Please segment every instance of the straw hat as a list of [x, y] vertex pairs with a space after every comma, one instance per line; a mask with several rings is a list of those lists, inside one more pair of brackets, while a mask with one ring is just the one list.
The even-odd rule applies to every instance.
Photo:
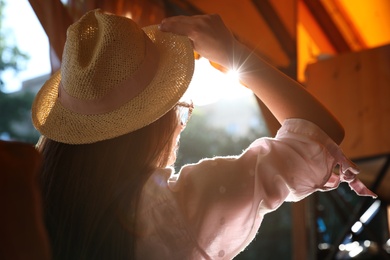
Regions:
[[187, 37], [161, 32], [156, 25], [143, 28], [138, 27], [134, 21], [124, 17], [104, 13], [99, 10], [93, 10], [84, 15], [79, 21], [69, 27], [60, 71], [56, 72], [42, 87], [35, 98], [32, 108], [32, 117], [34, 126], [43, 135], [55, 141], [72, 144], [91, 143], [116, 137], [139, 129], [157, 120], [175, 106], [186, 90], [192, 78], [194, 67], [194, 56], [192, 46]]

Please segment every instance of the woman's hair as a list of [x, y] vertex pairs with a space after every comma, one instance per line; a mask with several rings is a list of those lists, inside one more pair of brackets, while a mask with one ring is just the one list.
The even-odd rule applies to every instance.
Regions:
[[41, 177], [44, 201], [44, 214], [53, 253], [53, 259], [133, 259], [135, 254], [136, 230], [135, 226], [137, 206], [143, 185], [157, 167], [166, 167], [173, 148], [173, 140], [174, 132], [178, 124], [176, 109], [172, 109], [160, 119], [145, 127], [125, 135], [112, 139], [90, 144], [73, 145], [65, 144], [46, 139], [42, 143], [39, 148], [44, 158]]

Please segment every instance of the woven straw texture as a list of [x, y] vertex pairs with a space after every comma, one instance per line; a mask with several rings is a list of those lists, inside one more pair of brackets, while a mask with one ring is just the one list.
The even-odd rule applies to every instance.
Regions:
[[61, 81], [67, 92], [70, 96], [83, 100], [99, 99], [128, 78], [138, 69], [145, 55], [144, 33], [132, 20], [122, 17], [106, 14], [99, 11], [91, 11], [68, 29], [67, 41], [65, 45], [63, 60], [60, 71], [56, 72], [42, 87], [35, 98], [32, 109], [32, 116], [34, 125], [41, 134], [55, 141], [72, 144], [78, 144], [91, 143], [116, 137], [139, 129], [153, 122], [162, 116], [172, 108], [184, 94], [191, 80], [194, 68], [194, 59], [192, 46], [187, 37], [162, 32], [155, 26], [150, 26], [142, 29], [158, 49], [159, 53], [159, 62], [157, 71], [150, 83], [143, 91], [121, 106], [109, 112], [101, 114], [82, 114], [74, 112], [64, 107], [58, 100], [58, 87]]

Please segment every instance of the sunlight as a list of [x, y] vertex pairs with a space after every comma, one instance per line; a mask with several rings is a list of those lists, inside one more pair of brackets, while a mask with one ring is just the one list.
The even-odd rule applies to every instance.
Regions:
[[132, 17], [132, 13], [129, 11], [128, 11], [123, 15], [126, 17], [130, 19], [134, 18]]
[[239, 81], [239, 77], [240, 75], [238, 71], [236, 70], [231, 70], [227, 72], [226, 76], [228, 77], [229, 81], [235, 82], [233, 83], [235, 84], [240, 84]]
[[230, 71], [225, 74], [212, 67], [208, 60], [204, 58], [201, 58], [195, 61], [195, 70], [194, 75], [188, 90], [184, 98], [187, 99], [192, 99], [195, 105], [198, 106], [206, 105], [217, 102], [222, 99], [234, 99], [253, 95], [251, 90], [250, 90], [239, 83], [239, 71]]

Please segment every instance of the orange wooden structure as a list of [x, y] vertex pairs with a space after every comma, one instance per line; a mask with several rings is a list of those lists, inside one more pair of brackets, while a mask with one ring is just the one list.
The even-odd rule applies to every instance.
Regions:
[[[376, 177], [377, 169], [382, 162], [380, 158], [390, 154], [390, 44], [376, 48], [343, 54], [309, 65], [307, 71], [307, 88], [312, 93], [328, 107], [345, 126], [346, 136], [341, 146], [348, 157], [357, 160], [367, 158], [377, 158], [370, 163], [366, 162], [362, 165], [362, 171], [359, 176], [367, 185], [371, 185]], [[390, 201], [390, 174], [386, 174], [377, 191], [381, 199]]]

